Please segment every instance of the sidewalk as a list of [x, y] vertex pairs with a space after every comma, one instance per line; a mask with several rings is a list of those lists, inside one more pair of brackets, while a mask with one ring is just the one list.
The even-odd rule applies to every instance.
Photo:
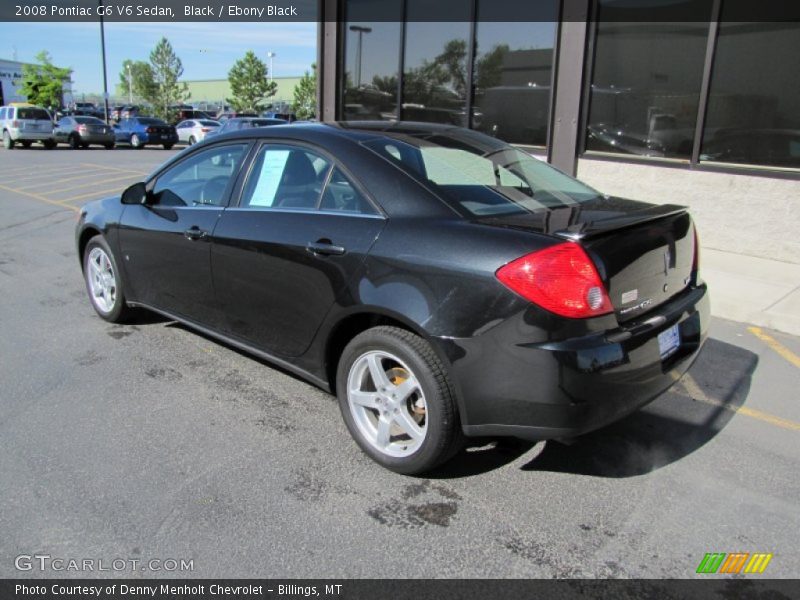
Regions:
[[712, 315], [736, 321], [744, 322], [800, 336], [800, 264], [787, 263], [716, 250], [701, 248], [700, 263], [700, 276], [708, 282], [711, 301]]

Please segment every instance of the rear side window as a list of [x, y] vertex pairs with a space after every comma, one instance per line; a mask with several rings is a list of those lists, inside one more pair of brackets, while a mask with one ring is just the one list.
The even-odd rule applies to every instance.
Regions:
[[370, 203], [358, 190], [337, 166], [333, 171], [324, 190], [320, 207], [322, 211], [356, 214], [375, 214], [375, 211]]
[[44, 109], [33, 107], [18, 108], [18, 114], [17, 118], [21, 120], [50, 120], [50, 116]]

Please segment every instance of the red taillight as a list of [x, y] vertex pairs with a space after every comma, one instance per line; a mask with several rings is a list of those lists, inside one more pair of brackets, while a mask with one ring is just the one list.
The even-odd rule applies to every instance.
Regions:
[[201, 128], [201, 132], [207, 133], [208, 132], [212, 129], [208, 128]]
[[156, 131], [154, 127], [148, 127], [146, 131], [148, 132], [146, 133], [154, 133]]
[[86, 131], [87, 129], [86, 125], [80, 125], [78, 128], [79, 131]]
[[558, 315], [571, 318], [585, 318], [606, 314], [614, 311], [611, 302], [593, 263], [578, 243], [566, 242], [524, 256], [509, 263], [499, 269], [496, 273], [497, 278], [505, 285], [526, 299]]

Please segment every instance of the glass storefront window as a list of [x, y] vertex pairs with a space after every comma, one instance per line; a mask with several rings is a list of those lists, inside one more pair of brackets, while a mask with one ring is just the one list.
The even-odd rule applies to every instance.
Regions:
[[[400, 0], [347, 0], [344, 33], [344, 53], [342, 117], [346, 120], [386, 120], [396, 118], [399, 64], [401, 43], [402, 4]], [[377, 10], [387, 15], [396, 14], [396, 21], [366, 21], [359, 18]]]
[[430, 10], [430, 0], [408, 0], [403, 82], [402, 109], [401, 113], [404, 120], [444, 123], [463, 126], [467, 125], [466, 111], [467, 103], [467, 67], [469, 52], [470, 25], [469, 18], [470, 3], [462, 0], [437, 0], [437, 9], [461, 21], [443, 22], [414, 22], [415, 17], [424, 18], [425, 13]]
[[[473, 66], [473, 128], [511, 143], [545, 146], [546, 142], [550, 109], [552, 72], [558, 11], [558, 1], [521, 3], [517, 0], [479, 0], [476, 34], [475, 62]], [[506, 14], [519, 13], [519, 22], [492, 22], [488, 19], [502, 9]]]
[[[663, 21], [647, 22], [647, 1], [600, 0], [586, 134], [586, 150], [688, 159], [692, 152], [709, 27], [707, 22], [669, 22], [668, 12], [674, 10], [676, 19], [682, 17], [687, 1], [664, 5], [661, 9]], [[711, 14], [711, 0], [692, 0], [691, 7], [695, 14], [702, 12], [708, 20]], [[640, 21], [631, 10], [642, 14]], [[624, 10], [625, 21], [612, 19], [621, 17]]]
[[700, 157], [700, 161], [713, 161], [754, 165], [800, 168], [800, 72], [796, 60], [800, 53], [800, 23], [742, 23], [726, 22], [724, 5], [714, 61]]

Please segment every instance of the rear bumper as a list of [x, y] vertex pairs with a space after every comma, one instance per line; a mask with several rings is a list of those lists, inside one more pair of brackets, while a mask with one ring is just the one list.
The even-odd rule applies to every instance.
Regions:
[[115, 137], [113, 133], [111, 134], [85, 134], [81, 135], [81, 140], [83, 143], [96, 144], [104, 144], [115, 143]]
[[12, 140], [17, 141], [41, 141], [54, 139], [53, 132], [39, 132], [27, 131], [16, 129], [9, 129], [9, 134]]
[[160, 134], [152, 134], [144, 133], [139, 135], [140, 139], [143, 144], [178, 144], [178, 135]]
[[[534, 440], [576, 436], [607, 425], [638, 409], [663, 393], [687, 371], [697, 356], [707, 335], [710, 315], [707, 287], [702, 285], [690, 289], [636, 321], [617, 328], [559, 341], [525, 342], [525, 331], [530, 329], [522, 316], [510, 320], [479, 336], [463, 339], [436, 339], [441, 349], [451, 362], [451, 373], [459, 392], [464, 433], [470, 436], [511, 436]], [[662, 360], [657, 335], [675, 325], [679, 327], [680, 345], [674, 353]]]

